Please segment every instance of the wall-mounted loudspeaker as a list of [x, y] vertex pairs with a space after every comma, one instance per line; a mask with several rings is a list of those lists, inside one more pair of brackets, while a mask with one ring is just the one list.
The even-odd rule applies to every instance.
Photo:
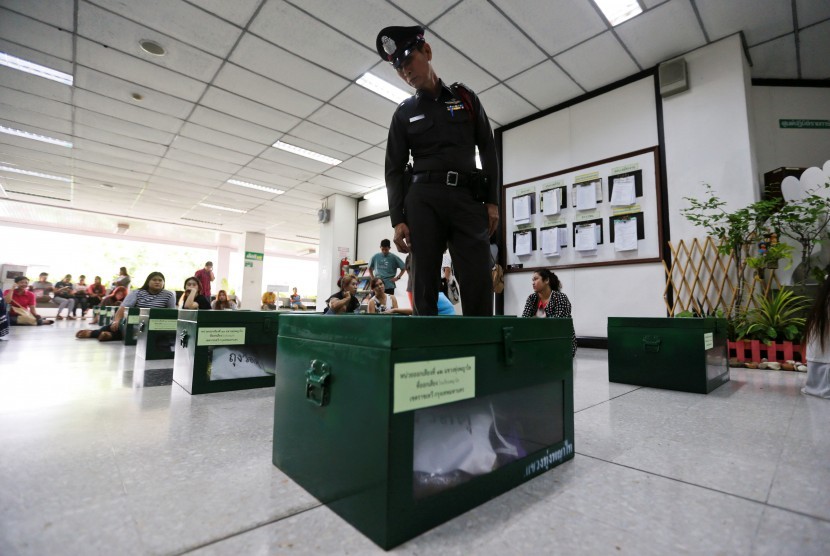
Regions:
[[682, 92], [688, 90], [686, 63], [684, 58], [679, 58], [659, 65], [658, 69], [658, 73], [661, 97], [665, 98]]
[[318, 212], [317, 214], [319, 223], [325, 223], [329, 222], [330, 218], [330, 210], [325, 208], [321, 208]]

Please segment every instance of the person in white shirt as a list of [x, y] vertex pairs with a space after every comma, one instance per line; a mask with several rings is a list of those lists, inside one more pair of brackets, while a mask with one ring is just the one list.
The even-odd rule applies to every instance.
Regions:
[[825, 279], [807, 321], [805, 333], [805, 339], [807, 343], [807, 379], [802, 393], [824, 398], [830, 400], [830, 274]]

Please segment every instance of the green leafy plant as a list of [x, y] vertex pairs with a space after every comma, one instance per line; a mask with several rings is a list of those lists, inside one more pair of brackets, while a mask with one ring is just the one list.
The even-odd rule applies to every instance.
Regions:
[[735, 318], [735, 328], [737, 339], [745, 339], [760, 340], [769, 345], [772, 341], [785, 340], [799, 340], [803, 334], [805, 323], [805, 317], [801, 316], [810, 305], [810, 301], [807, 297], [794, 294], [791, 290], [780, 289], [769, 297], [760, 296], [756, 298], [757, 307], [749, 310], [745, 313]]
[[755, 256], [746, 258], [746, 262], [749, 267], [754, 269], [777, 268], [779, 259], [789, 259], [790, 262], [785, 269], [789, 269], [792, 262], [792, 255], [794, 251], [794, 247], [788, 244], [781, 242], [769, 245], [765, 253]]
[[[827, 198], [814, 192], [803, 199], [787, 202], [773, 217], [774, 226], [780, 230], [781, 234], [798, 242], [802, 248], [802, 262], [804, 266], [800, 281], [802, 285], [811, 277], [818, 278], [820, 275], [814, 273], [813, 262], [810, 255], [817, 244], [827, 237], [827, 231], [830, 224], [830, 212]], [[830, 188], [830, 183], [826, 183], [819, 188], [825, 190]]]

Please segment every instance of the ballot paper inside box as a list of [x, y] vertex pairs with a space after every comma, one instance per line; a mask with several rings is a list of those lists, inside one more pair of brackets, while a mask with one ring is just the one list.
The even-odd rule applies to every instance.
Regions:
[[570, 319], [520, 319], [513, 317], [413, 317], [344, 315], [333, 319], [291, 314], [281, 320], [277, 354], [273, 461], [282, 471], [383, 548], [390, 548], [470, 509], [573, 457], [573, 393]]
[[268, 311], [180, 311], [177, 323], [173, 380], [191, 394], [199, 394], [273, 386], [276, 369], [276, 347], [279, 313]]

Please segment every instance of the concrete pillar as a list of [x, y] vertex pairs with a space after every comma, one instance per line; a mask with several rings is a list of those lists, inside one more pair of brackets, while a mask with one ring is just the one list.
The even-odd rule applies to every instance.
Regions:
[[325, 301], [329, 295], [338, 289], [336, 283], [339, 277], [339, 263], [341, 259], [348, 258], [351, 263], [355, 260], [356, 252], [357, 208], [357, 199], [350, 198], [340, 195], [334, 195], [328, 198], [328, 207], [330, 211], [330, 221], [320, 226], [319, 271], [317, 308], [319, 312], [325, 309]]
[[261, 306], [261, 296], [263, 292], [263, 264], [265, 241], [265, 235], [261, 233], [246, 232], [244, 237], [243, 276], [242, 292], [241, 293], [242, 301], [240, 309], [259, 310]]

